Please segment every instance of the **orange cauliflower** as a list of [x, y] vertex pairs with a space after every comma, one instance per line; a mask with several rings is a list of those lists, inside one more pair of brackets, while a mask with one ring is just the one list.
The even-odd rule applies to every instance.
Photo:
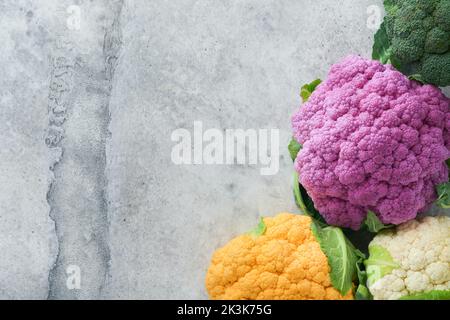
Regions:
[[330, 277], [330, 267], [326, 255], [322, 252], [320, 244], [316, 239], [311, 228], [312, 221], [310, 217], [306, 216], [287, 213], [281, 213], [276, 216], [263, 218], [260, 224], [258, 234], [245, 234], [237, 237], [214, 253], [206, 278], [206, 287], [211, 299], [254, 299], [269, 300], [276, 299], [317, 300], [353, 299], [352, 289], [344, 297], [333, 287]]

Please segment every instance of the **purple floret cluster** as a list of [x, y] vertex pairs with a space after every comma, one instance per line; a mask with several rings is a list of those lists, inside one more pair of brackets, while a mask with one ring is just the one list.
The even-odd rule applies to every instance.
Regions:
[[420, 212], [426, 209], [436, 198], [435, 186], [448, 180], [448, 170], [445, 162], [450, 156], [450, 100], [437, 88], [431, 85], [423, 85], [410, 80], [391, 66], [357, 56], [350, 56], [331, 67], [327, 80], [318, 86], [309, 99], [292, 118], [295, 139], [303, 146], [295, 161], [295, 168], [299, 175], [299, 180], [328, 224], [359, 229], [369, 210], [373, 211], [384, 224], [399, 224], [414, 218]]

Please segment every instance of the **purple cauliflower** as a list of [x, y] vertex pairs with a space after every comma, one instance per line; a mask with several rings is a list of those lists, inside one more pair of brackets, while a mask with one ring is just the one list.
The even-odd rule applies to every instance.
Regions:
[[448, 180], [448, 170], [445, 160], [450, 157], [450, 100], [437, 88], [431, 85], [423, 85], [410, 80], [391, 66], [356, 56], [349, 56], [331, 68], [327, 80], [318, 86], [309, 99], [292, 118], [294, 138], [303, 146], [295, 161], [295, 168], [299, 175], [299, 180], [328, 224], [359, 229], [369, 210], [373, 211], [384, 224], [399, 224], [416, 217], [417, 213], [424, 210], [436, 199], [435, 186]]

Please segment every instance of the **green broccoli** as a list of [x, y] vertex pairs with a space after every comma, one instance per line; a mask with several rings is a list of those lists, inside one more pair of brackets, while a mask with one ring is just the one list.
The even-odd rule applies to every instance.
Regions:
[[385, 63], [389, 62], [400, 71], [416, 80], [444, 87], [450, 85], [450, 0], [384, 0], [386, 14], [384, 21], [375, 36], [375, 43], [373, 49], [373, 58]]

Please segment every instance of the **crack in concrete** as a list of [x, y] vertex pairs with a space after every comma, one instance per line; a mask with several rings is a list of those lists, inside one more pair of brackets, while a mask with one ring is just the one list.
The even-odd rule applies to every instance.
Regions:
[[[109, 128], [111, 120], [111, 115], [109, 107], [111, 95], [113, 88], [113, 82], [115, 70], [117, 66], [120, 53], [122, 46], [122, 32], [120, 23], [121, 15], [124, 4], [124, 0], [119, 0], [117, 7], [117, 12], [116, 12], [110, 29], [106, 31], [103, 46], [103, 53], [105, 61], [105, 77], [108, 82], [107, 92], [106, 111], [107, 116], [106, 123], [106, 140], [102, 150], [105, 157], [104, 174], [105, 183], [102, 192], [102, 197], [104, 205], [107, 228], [107, 238], [110, 230], [109, 205], [108, 193], [107, 188], [108, 184], [106, 160], [106, 142], [110, 139], [112, 134]], [[100, 293], [102, 293], [110, 276], [111, 256], [109, 245], [109, 239], [108, 237], [106, 243], [107, 245], [107, 254], [106, 269], [104, 275], [103, 282], [100, 288]]]
[[70, 93], [74, 64], [66, 58], [66, 53], [71, 47], [70, 43], [62, 41], [56, 45], [58, 54], [53, 57], [52, 65], [51, 78], [49, 88], [48, 105], [49, 125], [45, 140], [46, 145], [52, 150], [51, 159], [49, 169], [51, 177], [50, 178], [49, 188], [46, 197], [47, 202], [49, 206], [49, 218], [53, 221], [56, 238], [57, 253], [53, 260], [53, 264], [48, 275], [48, 291], [47, 300], [51, 296], [51, 292], [55, 277], [56, 270], [60, 257], [60, 244], [59, 227], [56, 216], [53, 196], [57, 179], [55, 173], [63, 157], [64, 150], [60, 143], [64, 137], [64, 130], [63, 125], [66, 120], [68, 93]]
[[[53, 60], [48, 101], [48, 127], [45, 142], [51, 151], [53, 159], [50, 165], [51, 180], [47, 194], [47, 202], [50, 208], [49, 215], [55, 226], [58, 250], [48, 275], [48, 292], [47, 299], [99, 298], [108, 279], [111, 258], [108, 239], [109, 233], [108, 199], [107, 190], [108, 182], [106, 170], [106, 143], [111, 134], [109, 130], [110, 117], [109, 106], [111, 92], [113, 88], [114, 71], [117, 65], [122, 44], [120, 18], [124, 0], [119, 0], [112, 4], [105, 4], [105, 10], [109, 11], [112, 22], [105, 30], [103, 41], [102, 56], [85, 58], [75, 43], [67, 42], [58, 43]], [[67, 278], [66, 269], [71, 264], [80, 265], [83, 273], [82, 288], [78, 290], [69, 289], [66, 284]], [[83, 131], [79, 127], [83, 122], [88, 123], [95, 136], [85, 141], [79, 136]], [[91, 90], [92, 97], [85, 101], [84, 93]], [[74, 175], [79, 170], [84, 177]], [[84, 183], [92, 189], [84, 189]], [[73, 196], [77, 197], [72, 204]]]

